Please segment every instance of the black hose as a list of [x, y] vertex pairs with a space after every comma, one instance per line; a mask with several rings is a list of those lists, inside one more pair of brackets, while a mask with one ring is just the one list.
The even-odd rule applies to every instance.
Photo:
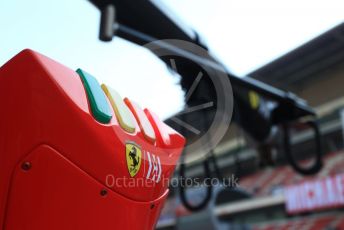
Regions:
[[180, 187], [179, 192], [180, 190], [180, 196], [182, 204], [190, 211], [194, 212], [199, 211], [205, 208], [209, 202], [212, 196], [212, 187], [210, 181], [210, 172], [209, 163], [207, 159], [203, 161], [203, 165], [205, 173], [205, 177], [206, 195], [204, 199], [198, 204], [191, 204], [188, 199], [186, 193], [185, 174], [185, 166], [184, 162], [181, 163], [179, 173], [180, 177], [182, 181], [183, 182], [179, 183]]
[[307, 168], [304, 168], [300, 166], [294, 158], [292, 153], [290, 141], [289, 124], [284, 122], [283, 126], [284, 136], [284, 146], [287, 159], [292, 167], [294, 168], [294, 170], [301, 174], [306, 175], [312, 175], [318, 173], [321, 169], [323, 164], [322, 163], [322, 148], [321, 137], [319, 127], [316, 121], [309, 121], [305, 123], [313, 129], [315, 137], [315, 143], [316, 147], [315, 156], [315, 161], [313, 165]]
[[[211, 150], [203, 162], [204, 174], [204, 184], [206, 187], [206, 194], [204, 198], [201, 202], [197, 204], [193, 204], [188, 200], [186, 192], [185, 175], [185, 164], [184, 160], [185, 156], [184, 157], [185, 153], [181, 156], [181, 162], [179, 171], [179, 175], [181, 180], [181, 183], [179, 183], [179, 189], [181, 201], [185, 208], [186, 207], [189, 211], [194, 212], [199, 211], [205, 208], [208, 204], [212, 197], [212, 195], [213, 189], [210, 180], [211, 182], [211, 172], [209, 162], [210, 164], [210, 160], [213, 162], [214, 170], [217, 176], [221, 176], [213, 151]], [[203, 117], [203, 127], [205, 131], [206, 129], [206, 124], [207, 118], [206, 113]], [[184, 121], [186, 117], [184, 115]]]

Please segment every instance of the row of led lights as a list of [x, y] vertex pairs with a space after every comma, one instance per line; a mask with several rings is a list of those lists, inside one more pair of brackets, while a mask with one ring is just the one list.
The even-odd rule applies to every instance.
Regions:
[[108, 124], [112, 118], [112, 112], [107, 102], [106, 97], [107, 97], [112, 107], [116, 117], [121, 127], [126, 131], [130, 133], [134, 133], [136, 127], [133, 116], [135, 117], [139, 126], [143, 132], [145, 138], [150, 142], [154, 143], [156, 138], [154, 130], [149, 121], [145, 113], [138, 104], [126, 98], [123, 100], [121, 96], [115, 90], [108, 86], [104, 84], [100, 86], [96, 78], [90, 74], [78, 68], [77, 72], [81, 79], [84, 85], [90, 105], [92, 113], [96, 120], [104, 124]]

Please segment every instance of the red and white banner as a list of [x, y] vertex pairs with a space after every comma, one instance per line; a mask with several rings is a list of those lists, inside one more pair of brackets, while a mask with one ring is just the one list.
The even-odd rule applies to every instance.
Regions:
[[291, 186], [287, 186], [284, 191], [285, 195], [286, 203], [286, 208], [288, 213], [297, 213], [302, 212], [313, 211], [319, 209], [334, 208], [332, 207], [344, 206], [344, 174], [340, 174], [335, 176], [329, 177], [323, 179], [311, 181], [307, 181], [300, 184]]

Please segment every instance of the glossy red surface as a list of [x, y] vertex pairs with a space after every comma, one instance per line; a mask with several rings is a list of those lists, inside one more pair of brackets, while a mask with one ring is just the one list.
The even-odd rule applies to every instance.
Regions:
[[[161, 177], [169, 178], [173, 171], [184, 144], [184, 138], [168, 127], [158, 132], [167, 132], [171, 141], [168, 146], [158, 141], [153, 144], [146, 141], [138, 125], [134, 134], [127, 133], [120, 127], [114, 115], [109, 124], [101, 124], [92, 117], [84, 88], [78, 75], [72, 70], [42, 55], [30, 50], [24, 50], [0, 68], [0, 100], [1, 104], [0, 119], [0, 226], [7, 229], [153, 229], [163, 201], [168, 191], [168, 183], [151, 181], [147, 175], [150, 164], [146, 153], [159, 157], [161, 164]], [[134, 142], [142, 149], [142, 162], [139, 172], [131, 179], [127, 167], [125, 143]], [[23, 173], [19, 166], [26, 161], [31, 161], [32, 167], [29, 171]], [[101, 198], [99, 189], [108, 188], [108, 195]], [[136, 186], [127, 182], [131, 180], [137, 182]], [[153, 209], [149, 208], [152, 202], [155, 203]], [[152, 124], [156, 133], [156, 126]]]

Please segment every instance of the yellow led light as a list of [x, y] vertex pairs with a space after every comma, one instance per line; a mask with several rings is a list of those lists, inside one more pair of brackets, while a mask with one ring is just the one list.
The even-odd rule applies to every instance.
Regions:
[[128, 107], [126, 106], [121, 97], [115, 90], [109, 87], [102, 83], [101, 87], [108, 98], [115, 113], [117, 119], [121, 127], [126, 131], [132, 133], [135, 131], [135, 125], [134, 118]]

